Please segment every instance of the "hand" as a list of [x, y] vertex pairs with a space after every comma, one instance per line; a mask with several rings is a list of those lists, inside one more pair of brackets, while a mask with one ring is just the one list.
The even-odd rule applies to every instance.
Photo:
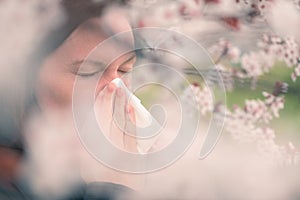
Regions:
[[110, 83], [104, 90], [100, 92], [96, 99], [95, 107], [95, 111], [97, 116], [97, 120], [103, 133], [113, 145], [124, 151], [128, 151], [130, 152], [137, 153], [137, 141], [135, 137], [135, 126], [133, 125], [134, 117], [134, 112], [131, 106], [127, 103], [127, 99], [125, 93], [121, 88], [117, 88], [113, 83]]
[[[95, 103], [95, 109], [100, 129], [109, 141], [110, 141], [111, 145], [114, 145], [121, 150], [130, 152], [137, 153], [137, 143], [136, 139], [133, 135], [134, 128], [132, 123], [134, 119], [134, 112], [132, 108], [126, 104], [126, 96], [124, 91], [118, 88], [112, 83], [111, 83], [103, 89], [96, 98]], [[144, 175], [131, 174], [120, 172], [105, 166], [95, 159], [85, 150], [83, 150], [80, 161], [81, 161], [81, 172], [83, 179], [87, 182], [110, 182], [127, 186], [137, 190], [142, 187], [144, 183], [143, 184]], [[131, 135], [125, 134], [124, 129], [131, 131]], [[114, 159], [118, 159], [118, 155], [114, 155]]]

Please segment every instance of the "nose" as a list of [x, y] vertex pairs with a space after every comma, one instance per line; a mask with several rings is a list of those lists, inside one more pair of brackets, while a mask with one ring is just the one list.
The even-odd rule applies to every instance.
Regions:
[[111, 81], [117, 78], [121, 78], [119, 74], [118, 73], [118, 67], [113, 64], [111, 64], [103, 73], [98, 82], [97, 89], [97, 91], [96, 89], [97, 94], [103, 90]]

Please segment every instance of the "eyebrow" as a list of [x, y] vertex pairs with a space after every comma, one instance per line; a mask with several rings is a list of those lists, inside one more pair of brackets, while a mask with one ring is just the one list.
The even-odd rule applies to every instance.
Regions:
[[103, 62], [94, 60], [77, 60], [79, 61], [75, 61], [71, 63], [71, 65], [79, 68], [81, 64], [82, 65], [83, 63], [87, 63], [97, 66], [101, 66], [105, 67], [107, 65]]
[[[108, 65], [105, 63], [100, 61], [94, 60], [90, 60], [86, 59], [88, 60], [80, 60], [72, 62], [71, 65], [77, 67], [75, 66], [80, 67], [81, 64], [85, 63], [89, 63], [95, 66], [107, 67], [106, 66]], [[131, 54], [124, 62], [123, 61], [121, 65], [123, 65], [129, 62], [135, 58], [136, 58], [136, 53], [134, 52], [135, 53], [131, 53]]]

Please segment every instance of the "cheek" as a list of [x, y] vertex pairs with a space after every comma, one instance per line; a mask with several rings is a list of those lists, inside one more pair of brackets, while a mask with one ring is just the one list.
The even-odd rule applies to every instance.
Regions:
[[49, 109], [56, 108], [58, 109], [71, 107], [72, 101], [72, 93], [74, 82], [74, 75], [58, 70], [54, 67], [46, 66], [41, 69], [37, 83], [37, 98], [40, 105], [43, 108]]

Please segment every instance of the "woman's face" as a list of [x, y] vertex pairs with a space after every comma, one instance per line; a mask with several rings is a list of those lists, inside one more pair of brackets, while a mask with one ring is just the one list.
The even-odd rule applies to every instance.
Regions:
[[[97, 119], [101, 120], [105, 127], [103, 132], [108, 133], [110, 141], [116, 146], [127, 151], [133, 152], [137, 152], [136, 146], [136, 140], [131, 137], [124, 134], [116, 125], [110, 127], [112, 113], [109, 107], [112, 98], [112, 94], [114, 90], [109, 83], [116, 78], [131, 70], [136, 60], [136, 53], [129, 53], [121, 55], [114, 59], [116, 54], [122, 46], [118, 41], [97, 50], [95, 47], [108, 38], [117, 33], [126, 32], [126, 46], [133, 50], [134, 40], [132, 30], [128, 22], [120, 12], [116, 11], [111, 11], [99, 18], [93, 18], [80, 25], [61, 46], [48, 57], [40, 69], [37, 82], [37, 86], [36, 97], [43, 114], [54, 117], [55, 124], [59, 130], [69, 132], [69, 128], [72, 128], [71, 133], [74, 131], [74, 124], [68, 124], [68, 120], [64, 118], [66, 111], [68, 119], [72, 119], [72, 104], [73, 88], [76, 81], [81, 81], [82, 85], [89, 87], [94, 87], [96, 82], [97, 99], [95, 99], [95, 105], [99, 105], [103, 108]], [[75, 155], [75, 163], [79, 162], [82, 178], [87, 181], [100, 181], [113, 182], [126, 185], [130, 187], [134, 187], [132, 179], [127, 175], [105, 168], [92, 158], [82, 147], [77, 139], [72, 137], [64, 143], [60, 137], [56, 144], [56, 152], [59, 144], [63, 144], [62, 149], [66, 152], [65, 148], [70, 148], [69, 154]], [[41, 134], [36, 134], [36, 137], [31, 135], [29, 141], [33, 142], [33, 146], [40, 143]], [[74, 152], [75, 149], [73, 141], [78, 148], [78, 152]], [[121, 94], [117, 90], [115, 95], [126, 96]], [[127, 114], [131, 115], [132, 111], [128, 108]], [[84, 86], [80, 91], [84, 95]], [[70, 165], [74, 168], [73, 161]], [[99, 72], [101, 75], [98, 81]], [[107, 90], [103, 88], [107, 86]], [[65, 130], [63, 126], [67, 126]], [[84, 67], [81, 67], [82, 63]]]
[[[131, 28], [128, 22], [123, 15], [116, 11], [112, 11], [98, 18], [93, 18], [83, 23], [67, 38], [63, 44], [46, 59], [40, 70], [37, 85], [37, 98], [42, 110], [70, 109], [72, 102], [72, 93], [75, 80], [80, 80], [88, 83], [93, 82], [99, 73], [103, 73], [98, 83], [97, 88], [98, 92], [100, 91], [112, 80], [131, 70], [136, 59], [135, 53], [129, 53], [125, 55], [122, 55], [113, 61], [109, 60], [111, 54], [115, 53], [118, 45], [108, 46], [105, 51], [97, 52], [99, 56], [95, 59], [91, 58], [86, 59], [92, 50], [100, 43], [114, 34], [126, 31], [131, 31]], [[133, 33], [127, 39], [128, 44], [132, 46], [134, 45]], [[85, 67], [79, 67], [84, 63]]]

